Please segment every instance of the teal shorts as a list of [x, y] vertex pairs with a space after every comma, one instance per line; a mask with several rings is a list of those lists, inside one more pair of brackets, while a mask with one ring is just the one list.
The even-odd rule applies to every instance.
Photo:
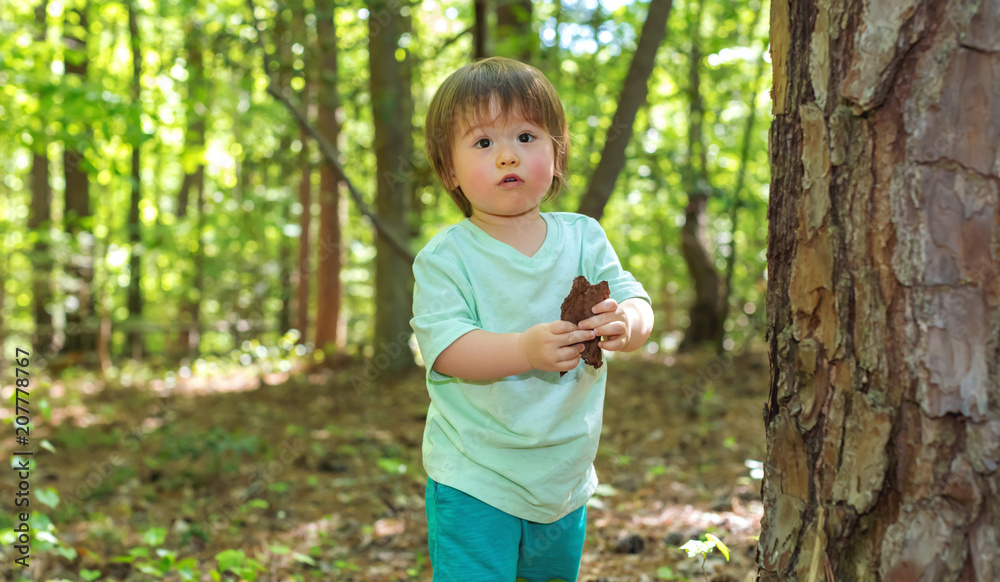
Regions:
[[532, 522], [512, 516], [456, 489], [428, 479], [426, 490], [426, 507], [428, 523], [428, 542], [434, 582], [545, 582], [556, 581], [575, 582], [578, 574], [586, 530], [586, 510], [585, 506], [550, 524]]

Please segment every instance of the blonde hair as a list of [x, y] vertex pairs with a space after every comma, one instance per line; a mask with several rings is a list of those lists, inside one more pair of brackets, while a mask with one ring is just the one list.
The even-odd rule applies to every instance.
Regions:
[[[439, 178], [465, 216], [469, 217], [473, 214], [470, 202], [458, 186], [453, 189], [448, 188], [449, 178], [453, 168], [454, 133], [461, 120], [468, 127], [491, 123], [498, 118], [506, 118], [516, 113], [526, 120], [545, 129], [552, 138], [554, 151], [554, 178], [546, 195], [545, 201], [555, 196], [568, 185], [568, 157], [569, 143], [568, 128], [563, 108], [554, 87], [537, 68], [513, 59], [501, 57], [489, 57], [466, 65], [451, 74], [439, 87], [429, 105], [425, 121], [425, 144], [428, 156]], [[499, 105], [499, 114], [495, 119], [491, 114], [491, 106]]]

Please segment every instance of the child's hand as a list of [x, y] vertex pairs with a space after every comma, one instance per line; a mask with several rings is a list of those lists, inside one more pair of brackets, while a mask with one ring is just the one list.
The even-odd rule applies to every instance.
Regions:
[[577, 325], [564, 321], [553, 322], [535, 325], [522, 333], [518, 339], [518, 348], [533, 369], [564, 372], [574, 369], [580, 361], [580, 353], [584, 347], [581, 342], [596, 338], [594, 331], [579, 329]]
[[600, 347], [609, 351], [619, 351], [629, 344], [631, 333], [630, 320], [622, 307], [613, 299], [609, 298], [595, 305], [592, 309], [596, 316], [580, 321], [579, 326], [580, 330], [593, 330], [597, 336], [604, 336], [604, 340], [599, 342]]

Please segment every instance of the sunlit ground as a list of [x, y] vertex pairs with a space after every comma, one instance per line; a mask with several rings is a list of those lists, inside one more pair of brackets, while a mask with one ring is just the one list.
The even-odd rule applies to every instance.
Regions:
[[[427, 401], [421, 370], [395, 377], [355, 363], [311, 371], [292, 356], [285, 372], [275, 361], [232, 367], [208, 363], [163, 373], [129, 367], [113, 370], [110, 380], [69, 368], [67, 378], [32, 388], [32, 544], [30, 570], [13, 570], [27, 579], [208, 580], [216, 569], [227, 579], [384, 581], [432, 579], [427, 557], [420, 444]], [[752, 350], [735, 358], [708, 354], [619, 356], [610, 361], [605, 427], [596, 463], [602, 486], [588, 508], [589, 528], [580, 581], [686, 580], [739, 581], [752, 578], [755, 541], [762, 513], [756, 469], [765, 449], [761, 413], [768, 375], [765, 356]], [[678, 548], [690, 539], [703, 540], [706, 531], [720, 538], [731, 552], [727, 563], [719, 549], [709, 553], [704, 564]], [[12, 492], [18, 485], [16, 471], [0, 473], [3, 490]], [[13, 458], [13, 438], [0, 441], [5, 458]], [[3, 539], [4, 563], [10, 564], [13, 544]], [[14, 386], [4, 386], [1, 393], [9, 403]], [[8, 530], [13, 525], [5, 511], [0, 525]], [[13, 422], [8, 407], [3, 422]]]

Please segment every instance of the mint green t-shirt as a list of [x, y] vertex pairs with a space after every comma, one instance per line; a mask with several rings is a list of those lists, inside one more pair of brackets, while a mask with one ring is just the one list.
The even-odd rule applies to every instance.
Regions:
[[423, 463], [429, 478], [464, 492], [507, 513], [529, 521], [552, 523], [584, 505], [596, 489], [597, 479], [593, 464], [601, 431], [607, 364], [596, 370], [582, 362], [566, 375], [538, 370], [488, 381], [469, 381], [432, 371], [437, 356], [460, 336], [477, 329], [499, 333], [521, 332], [536, 324], [559, 320], [561, 305], [576, 276], [583, 275], [593, 284], [605, 279], [610, 287], [610, 296], [618, 302], [637, 297], [649, 301], [647, 293], [629, 272], [624, 271], [600, 224], [592, 218], [574, 213], [541, 213], [548, 227], [544, 243], [531, 258], [489, 235], [467, 219], [440, 232], [418, 253], [413, 267], [415, 280], [412, 326], [427, 370], [426, 378], [430, 401], [423, 441]]

